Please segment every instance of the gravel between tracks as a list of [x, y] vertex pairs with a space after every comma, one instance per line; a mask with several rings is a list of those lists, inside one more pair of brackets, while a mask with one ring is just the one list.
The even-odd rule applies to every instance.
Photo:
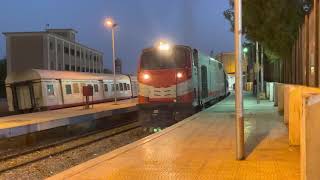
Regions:
[[[145, 137], [150, 134], [143, 131], [142, 128], [137, 128], [128, 131], [93, 143], [89, 145], [85, 146], [56, 155], [49, 158], [44, 159], [12, 170], [7, 171], [0, 175], [0, 179], [43, 179], [53, 175], [89, 160], [101, 155]], [[41, 153], [48, 153], [40, 151], [34, 153], [40, 155], [41, 157]], [[10, 161], [7, 163], [16, 163], [11, 161]], [[21, 161], [21, 159], [17, 159], [16, 161]], [[20, 158], [26, 158], [25, 156]]]

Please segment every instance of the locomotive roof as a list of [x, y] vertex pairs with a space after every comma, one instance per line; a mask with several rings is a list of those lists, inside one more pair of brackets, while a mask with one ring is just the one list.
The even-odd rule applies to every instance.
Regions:
[[[189, 49], [193, 50], [192, 49], [190, 46], [182, 45], [175, 45], [172, 47], [180, 47]], [[150, 48], [146, 48], [142, 50], [143, 52], [152, 50], [156, 48], [157, 47], [148, 47]]]
[[[45, 70], [35, 69], [31, 69], [21, 72], [15, 72], [8, 74], [7, 78], [6, 79], [6, 83], [9, 84], [16, 82], [23, 82], [33, 80], [47, 79], [48, 80], [58, 79], [75, 80], [96, 80], [113, 79], [113, 74], [104, 74], [88, 73], [82, 72], [62, 71]], [[128, 76], [119, 74], [116, 75], [116, 76], [118, 80], [123, 79], [128, 79]]]

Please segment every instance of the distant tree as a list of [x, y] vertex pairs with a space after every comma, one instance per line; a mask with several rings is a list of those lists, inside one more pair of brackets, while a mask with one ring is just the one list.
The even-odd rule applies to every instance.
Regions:
[[[302, 23], [304, 14], [303, 8], [303, 4], [301, 0], [269, 0], [265, 1], [257, 0], [243, 0], [243, 33], [247, 39], [253, 42], [257, 41], [262, 44], [268, 57], [268, 59], [275, 60], [282, 58], [284, 59], [291, 55], [291, 49], [294, 42], [297, 36], [298, 30], [299, 25]], [[233, 30], [234, 22], [234, 0], [229, 0], [230, 8], [224, 11], [224, 15], [226, 19], [230, 22], [231, 26], [231, 30]]]

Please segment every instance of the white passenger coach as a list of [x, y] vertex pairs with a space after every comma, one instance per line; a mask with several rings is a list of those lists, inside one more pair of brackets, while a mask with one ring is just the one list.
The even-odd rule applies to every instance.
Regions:
[[33, 69], [28, 71], [8, 74], [6, 81], [6, 86], [7, 98], [10, 112], [11, 111], [29, 112], [37, 110], [45, 110], [62, 108], [81, 105], [84, 104], [84, 98], [82, 92], [82, 87], [90, 85], [93, 87], [93, 103], [100, 103], [114, 100], [114, 93], [116, 92], [118, 100], [132, 98], [136, 97], [138, 88], [137, 79], [135, 76], [119, 75], [121, 74], [116, 75], [116, 91], [114, 90], [113, 79], [113, 74], [99, 74], [76, 72], [43, 70]]

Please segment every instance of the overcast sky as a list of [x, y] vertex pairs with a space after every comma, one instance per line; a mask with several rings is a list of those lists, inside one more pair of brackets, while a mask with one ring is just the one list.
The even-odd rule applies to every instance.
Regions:
[[[212, 49], [215, 53], [223, 51], [233, 51], [233, 35], [229, 30], [229, 24], [224, 18], [222, 13], [228, 6], [228, 0], [1, 0], [0, 13], [0, 32], [21, 31], [39, 31], [44, 30], [46, 24], [50, 24], [50, 28], [72, 28], [78, 31], [77, 40], [83, 44], [96, 49], [104, 53], [104, 66], [111, 69], [112, 65], [111, 42], [111, 32], [107, 30], [103, 27], [103, 21], [105, 17], [112, 17], [118, 22], [119, 26], [116, 33], [116, 46], [117, 56], [123, 60], [123, 67], [124, 73], [135, 73], [140, 52], [143, 48], [152, 46], [159, 38], [168, 39], [177, 44], [186, 44], [199, 49], [203, 52], [208, 54]], [[1, 34], [0, 43], [0, 57], [5, 56], [5, 37]]]

